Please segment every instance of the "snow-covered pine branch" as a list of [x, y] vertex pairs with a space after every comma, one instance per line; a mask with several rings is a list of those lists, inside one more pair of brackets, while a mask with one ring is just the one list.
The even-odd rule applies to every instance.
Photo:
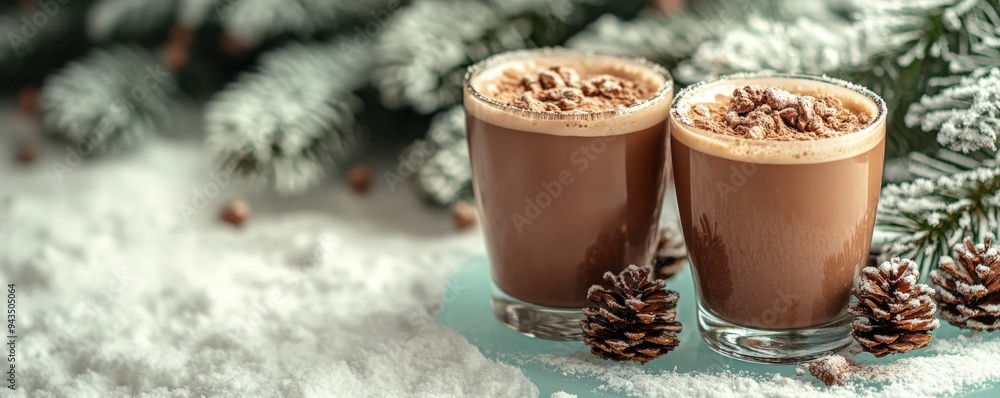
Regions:
[[416, 173], [417, 189], [422, 195], [435, 204], [444, 205], [451, 204], [460, 199], [467, 199], [471, 197], [471, 173], [465, 126], [466, 115], [462, 106], [455, 106], [450, 109], [437, 115], [430, 125], [427, 139], [418, 141], [404, 152], [404, 159], [423, 159], [423, 164], [418, 167]]
[[730, 29], [716, 39], [702, 43], [689, 59], [684, 61], [677, 67], [675, 75], [680, 81], [689, 82], [712, 79], [720, 75], [741, 71], [771, 70], [815, 74], [821, 74], [866, 61], [866, 52], [863, 48], [860, 32], [844, 21], [827, 21], [823, 22], [802, 18], [790, 22], [776, 21], [760, 14], [752, 14], [747, 16], [743, 26]]
[[935, 20], [939, 20], [947, 8], [960, 0], [885, 0], [883, 1], [857, 1], [858, 9], [854, 13], [855, 25], [871, 37], [879, 37], [874, 42], [880, 43], [881, 51], [875, 51], [872, 55], [883, 55], [894, 59], [898, 67], [907, 67], [915, 61], [924, 59], [928, 54], [929, 45], [939, 40], [941, 32], [935, 29]]
[[392, 19], [392, 14], [400, 6], [401, 0], [306, 0], [286, 1], [264, 0], [213, 0], [209, 12], [214, 12], [227, 32], [251, 44], [255, 44], [285, 34], [301, 38], [307, 37], [322, 31], [331, 31], [348, 21], [363, 20], [380, 25]]
[[994, 157], [995, 153], [984, 151], [968, 154], [959, 153], [945, 149], [940, 149], [931, 154], [925, 154], [921, 152], [915, 152], [908, 155], [905, 159], [905, 163], [908, 169], [909, 174], [915, 178], [936, 179], [942, 176], [959, 173], [975, 169], [983, 166], [983, 159], [989, 159]]
[[910, 182], [889, 185], [883, 188], [879, 204], [878, 225], [881, 230], [898, 236], [884, 248], [884, 257], [910, 257], [922, 265], [923, 273], [937, 264], [938, 259], [965, 236], [979, 237], [989, 232], [997, 233], [1000, 229], [1000, 165], [995, 158], [984, 162], [974, 169], [941, 176], [933, 179], [921, 178]]
[[718, 24], [710, 19], [688, 14], [674, 15], [665, 15], [657, 13], [651, 13], [632, 20], [624, 20], [612, 15], [605, 15], [592, 24], [584, 31], [570, 39], [567, 44], [571, 47], [594, 50], [599, 52], [643, 57], [664, 65], [674, 65], [682, 59], [689, 57], [703, 41], [717, 34]]
[[[876, 63], [875, 74], [891, 78], [918, 62], [931, 59], [944, 65], [942, 69], [926, 70], [935, 73], [927, 80], [940, 80], [940, 74], [966, 74], [979, 69], [1000, 65], [1000, 32], [996, 28], [1000, 23], [1000, 2], [993, 0], [885, 0], [883, 1], [857, 1], [858, 9], [854, 14], [854, 25], [864, 33], [865, 37], [880, 37], [871, 41], [870, 55], [873, 61], [890, 61]], [[862, 63], [861, 68], [870, 67]]]
[[840, 29], [847, 20], [837, 15], [844, 8], [836, 2], [806, 2], [795, 0], [765, 0], [754, 2], [742, 0], [718, 0], [710, 2], [695, 2], [690, 11], [677, 15], [670, 15], [650, 12], [632, 20], [625, 21], [606, 15], [569, 41], [570, 46], [645, 57], [659, 63], [670, 66], [686, 59], [683, 67], [675, 71], [681, 81], [688, 83], [732, 72], [770, 69], [792, 71], [819, 70], [830, 61], [824, 58], [838, 58], [844, 55], [831, 53], [841, 46], [843, 31], [831, 32], [831, 28], [814, 21], [833, 21]]
[[144, 37], [158, 31], [164, 31], [174, 24], [176, 19], [180, 0], [97, 0], [88, 11], [86, 27], [88, 36], [92, 41], [101, 42], [114, 39], [135, 40], [139, 37]]
[[206, 117], [207, 142], [223, 169], [271, 186], [280, 193], [300, 193], [321, 180], [328, 168], [346, 161], [359, 150], [362, 130], [355, 117], [362, 107], [361, 100], [351, 92], [364, 84], [371, 64], [367, 54], [345, 39], [329, 43], [291, 44], [263, 55], [256, 70], [245, 73], [215, 96], [207, 106]]
[[46, 80], [42, 89], [40, 101], [44, 128], [48, 132], [70, 140], [84, 156], [116, 149], [130, 147], [149, 136], [160, 132], [169, 121], [178, 96], [175, 78], [150, 51], [137, 47], [125, 45], [119, 45], [106, 49], [97, 49], [81, 60], [75, 61]]
[[527, 47], [524, 23], [514, 23], [487, 4], [475, 1], [428, 0], [414, 3], [400, 11], [396, 21], [379, 39], [375, 51], [377, 59], [372, 81], [380, 92], [383, 104], [390, 108], [401, 108], [409, 106], [422, 113], [430, 113], [447, 106], [460, 102], [462, 79], [467, 65], [493, 53]]
[[475, 1], [426, 0], [413, 3], [399, 10], [394, 23], [379, 37], [375, 48], [376, 66], [373, 76], [373, 83], [380, 92], [382, 103], [390, 108], [409, 107], [421, 113], [429, 114], [460, 102], [462, 81], [467, 66], [490, 55], [508, 50], [532, 47], [557, 45], [598, 17], [609, 7], [619, 10], [622, 15], [629, 15], [647, 2], [636, 0], [491, 0]]
[[935, 95], [925, 95], [919, 102], [912, 105], [906, 115], [906, 124], [911, 127], [919, 127], [926, 132], [936, 132], [938, 143], [950, 149], [967, 153], [983, 148], [996, 150], [997, 136], [1000, 131], [1000, 68], [979, 70], [961, 79], [959, 83], [945, 89]]
[[966, 73], [989, 67], [1000, 67], [1000, 9], [1000, 2], [993, 0], [964, 0], [953, 2], [953, 5], [945, 9], [942, 20], [944, 27], [954, 35], [955, 39], [943, 44], [941, 57], [949, 62], [950, 73], [957, 74]]

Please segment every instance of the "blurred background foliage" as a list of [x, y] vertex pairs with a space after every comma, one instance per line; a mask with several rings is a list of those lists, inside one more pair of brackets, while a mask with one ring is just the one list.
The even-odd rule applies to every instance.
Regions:
[[0, 8], [0, 89], [17, 94], [22, 111], [37, 115], [48, 138], [85, 148], [87, 154], [119, 154], [143, 144], [144, 138], [165, 132], [178, 105], [191, 105], [204, 110], [204, 140], [220, 167], [284, 194], [303, 194], [362, 155], [387, 151], [418, 163], [412, 165], [415, 186], [431, 205], [448, 205], [472, 196], [461, 99], [461, 81], [467, 66], [491, 54], [519, 48], [565, 46], [647, 57], [670, 68], [680, 86], [732, 72], [762, 70], [827, 74], [862, 84], [885, 96], [890, 108], [887, 184], [880, 206], [879, 226], [895, 236], [885, 248], [886, 255], [906, 255], [929, 265], [963, 236], [996, 232], [1000, 193], [996, 148], [1000, 117], [1000, 0], [653, 0], [37, 0], [6, 1]]

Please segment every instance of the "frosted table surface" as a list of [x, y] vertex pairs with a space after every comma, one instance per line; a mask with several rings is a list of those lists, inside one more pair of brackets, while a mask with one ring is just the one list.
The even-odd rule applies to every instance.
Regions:
[[[555, 392], [563, 391], [580, 396], [626, 396], [605, 381], [586, 374], [564, 374], [564, 368], [553, 366], [551, 362], [534, 359], [539, 355], [558, 358], [572, 358], [601, 366], [616, 367], [638, 367], [637, 363], [619, 364], [598, 359], [589, 354], [587, 346], [580, 342], [554, 342], [523, 336], [500, 324], [492, 315], [489, 302], [490, 292], [488, 261], [484, 256], [476, 256], [469, 259], [449, 284], [464, 292], [447, 304], [439, 319], [440, 323], [457, 330], [482, 351], [485, 356], [519, 367], [539, 388], [542, 397], [548, 397]], [[681, 299], [678, 305], [679, 317], [685, 328], [680, 335], [681, 344], [676, 350], [644, 366], [643, 370], [651, 374], [669, 371], [684, 373], [698, 372], [716, 374], [725, 371], [744, 372], [751, 377], [767, 379], [776, 374], [810, 384], [820, 392], [831, 393], [835, 396], [857, 396], [844, 390], [830, 389], [808, 374], [797, 376], [795, 365], [763, 365], [734, 360], [716, 353], [701, 341], [697, 328], [693, 287], [690, 268], [686, 263], [683, 270], [667, 283], [667, 288], [678, 291]], [[981, 387], [963, 389], [959, 396], [988, 398], [1000, 396], [1000, 382]], [[886, 363], [903, 358], [930, 355], [925, 349], [917, 352], [877, 360], [867, 353], [853, 358], [866, 363]], [[966, 332], [942, 321], [942, 326], [934, 334], [936, 339], [955, 337]], [[880, 396], [882, 392], [878, 383], [871, 383], [862, 395]], [[894, 391], [889, 395], [920, 396], [920, 391]], [[724, 396], [725, 386], [719, 386], [719, 390], [702, 392], [708, 396]], [[1000, 335], [986, 335], [987, 341], [998, 342]], [[783, 396], [779, 390], [764, 395]], [[1000, 379], [1000, 375], [994, 375], [993, 380]], [[762, 394], [751, 389], [749, 393]], [[933, 379], [933, 373], [925, 376]]]

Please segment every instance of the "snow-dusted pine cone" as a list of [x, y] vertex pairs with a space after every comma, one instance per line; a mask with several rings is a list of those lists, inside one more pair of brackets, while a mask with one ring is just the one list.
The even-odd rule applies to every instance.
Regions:
[[856, 317], [852, 325], [853, 329], [852, 336], [860, 343], [864, 349], [877, 357], [906, 352], [928, 345], [932, 337], [930, 332], [938, 327], [940, 323], [934, 316], [937, 308], [933, 299], [934, 289], [924, 284], [918, 284], [918, 266], [910, 260], [894, 258], [876, 267], [867, 267], [863, 270], [860, 282], [851, 292], [859, 299], [848, 307], [848, 311]]
[[664, 289], [664, 280], [650, 280], [651, 267], [638, 267], [631, 265], [616, 277], [610, 272], [604, 273], [604, 279], [611, 288], [595, 285], [588, 291], [588, 298], [595, 306], [583, 309], [586, 319], [581, 322], [584, 342], [591, 347], [591, 352], [601, 358], [622, 362], [632, 360], [644, 364], [665, 354], [677, 347], [679, 343], [676, 334], [682, 332], [682, 326], [677, 320], [676, 306], [679, 296], [677, 292]]
[[940, 270], [933, 270], [930, 274], [930, 279], [939, 287], [936, 297], [941, 310], [940, 314], [947, 321], [959, 327], [983, 331], [992, 331], [1000, 329], [1000, 250], [996, 247], [990, 247], [994, 237], [988, 234], [982, 244], [974, 245], [971, 237], [966, 237], [963, 243], [954, 247], [955, 258], [945, 257], [940, 260]]

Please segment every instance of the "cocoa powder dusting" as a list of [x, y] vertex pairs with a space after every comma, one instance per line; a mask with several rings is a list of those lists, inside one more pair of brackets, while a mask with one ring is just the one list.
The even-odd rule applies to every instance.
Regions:
[[829, 96], [818, 99], [807, 95], [798, 95], [773, 87], [763, 89], [756, 86], [745, 86], [734, 90], [730, 103], [699, 104], [692, 106], [689, 116], [695, 126], [720, 134], [746, 138], [781, 141], [810, 140], [833, 137], [858, 131], [872, 122], [872, 116], [863, 112], [856, 112], [844, 106], [840, 100]]
[[617, 76], [602, 74], [583, 78], [575, 69], [563, 66], [555, 66], [527, 74], [512, 70], [507, 70], [489, 86], [490, 97], [499, 102], [519, 108], [532, 111], [562, 113], [588, 113], [620, 109], [630, 106], [647, 98], [652, 94], [650, 88], [631, 80]]

